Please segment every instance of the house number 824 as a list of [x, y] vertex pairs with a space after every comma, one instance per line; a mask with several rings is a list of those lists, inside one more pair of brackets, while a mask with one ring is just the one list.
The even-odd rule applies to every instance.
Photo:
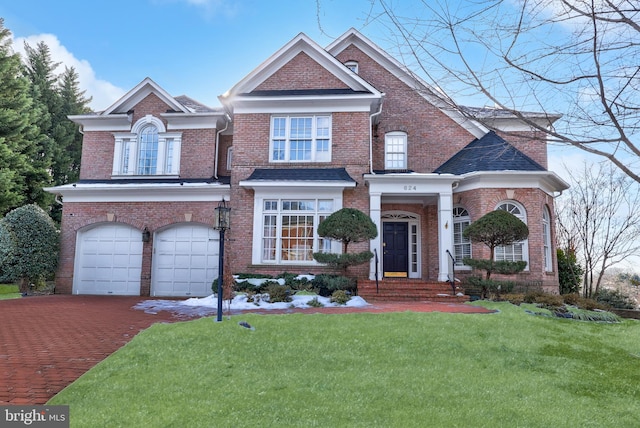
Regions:
[[405, 185], [404, 188], [405, 191], [415, 191], [417, 190], [415, 185]]

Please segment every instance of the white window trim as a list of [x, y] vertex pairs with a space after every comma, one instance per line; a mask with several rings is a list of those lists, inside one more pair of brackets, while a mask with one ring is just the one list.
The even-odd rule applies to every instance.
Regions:
[[344, 65], [357, 75], [359, 72], [359, 64], [358, 62], [354, 60], [350, 60], [350, 61], [345, 62]]
[[[453, 216], [453, 223], [452, 234], [455, 230], [455, 224], [460, 223], [467, 223], [468, 227], [471, 223], [471, 219], [468, 211], [465, 207], [458, 205], [454, 206], [454, 210], [459, 209], [466, 211], [467, 215], [465, 216]], [[454, 235], [453, 241], [454, 251], [455, 256], [455, 245], [469, 245], [470, 252], [469, 258], [473, 258], [473, 248], [472, 243], [469, 239], [468, 242], [460, 243], [456, 244]], [[471, 270], [471, 267], [464, 264], [462, 260], [456, 260], [455, 269], [460, 270]]]
[[[132, 127], [131, 132], [117, 132], [113, 133], [114, 139], [114, 152], [112, 172], [112, 178], [145, 178], [157, 176], [165, 176], [178, 177], [180, 173], [180, 158], [182, 138], [182, 132], [166, 132], [166, 129], [162, 121], [151, 115], [147, 115], [136, 122]], [[143, 128], [150, 124], [155, 126], [158, 131], [158, 153], [156, 173], [141, 175], [137, 174], [137, 165], [139, 149], [139, 133]], [[167, 144], [171, 139], [173, 143], [171, 165], [171, 170], [167, 170]], [[125, 152], [128, 146], [129, 156], [126, 168], [124, 164], [125, 158]]]
[[553, 272], [553, 258], [551, 242], [551, 219], [549, 207], [545, 206], [543, 208], [543, 216], [542, 220], [543, 226], [543, 260], [545, 272]]
[[[278, 114], [272, 116], [270, 120], [269, 153], [269, 161], [275, 163], [326, 163], [331, 162], [332, 154], [332, 115], [328, 114]], [[292, 118], [312, 118], [312, 136], [311, 159], [308, 160], [290, 159], [291, 154], [290, 139], [290, 124]], [[285, 145], [284, 151], [285, 153], [285, 159], [281, 160], [277, 160], [273, 158], [274, 150], [274, 138], [273, 134], [274, 122], [276, 118], [286, 118]], [[326, 159], [318, 159], [317, 144], [317, 124], [316, 117], [327, 117], [329, 121], [329, 134], [327, 138], [329, 139], [328, 155]]]
[[[385, 142], [384, 151], [385, 161], [384, 159], [385, 170], [407, 170], [408, 166], [407, 142], [408, 138], [407, 133], [399, 131], [393, 131], [385, 134]], [[388, 156], [391, 152], [388, 150], [389, 138], [403, 137], [403, 152], [404, 158], [403, 165], [399, 167], [390, 167], [389, 164], [391, 161]], [[395, 153], [401, 153], [399, 152], [392, 152]]]
[[226, 167], [227, 171], [231, 171], [232, 167], [233, 148], [233, 146], [230, 146], [227, 151], [227, 163]]
[[[263, 261], [263, 241], [263, 227], [264, 217], [266, 213], [263, 209], [265, 200], [298, 200], [321, 199], [329, 199], [333, 200], [333, 212], [337, 211], [342, 208], [343, 200], [342, 196], [343, 188], [328, 188], [310, 187], [305, 190], [304, 188], [297, 188], [295, 192], [290, 193], [286, 193], [281, 190], [265, 189], [255, 188], [254, 201], [253, 243], [252, 244], [252, 265], [321, 265], [314, 260], [308, 261], [281, 260], [278, 251], [279, 246], [276, 247], [276, 259], [273, 261]], [[342, 249], [341, 243], [337, 241], [331, 241], [331, 253], [341, 253]], [[316, 251], [315, 245], [319, 242], [317, 235], [317, 221], [314, 225], [314, 251]], [[280, 240], [280, 232], [278, 229], [276, 239]], [[319, 217], [317, 209], [314, 213], [315, 218]], [[299, 212], [304, 215], [304, 210]]]
[[[511, 200], [504, 200], [495, 205], [495, 210], [502, 206], [506, 204], [511, 204], [515, 206], [519, 209], [521, 214], [517, 217], [527, 225], [527, 218], [526, 211], [523, 205], [517, 201]], [[528, 239], [524, 239], [526, 240], [520, 241], [522, 244], [522, 260], [528, 262], [524, 270], [528, 272], [530, 268], [529, 251], [529, 243]]]

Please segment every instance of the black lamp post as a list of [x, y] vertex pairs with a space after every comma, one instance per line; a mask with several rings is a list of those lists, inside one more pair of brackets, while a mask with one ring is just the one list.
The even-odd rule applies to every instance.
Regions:
[[219, 271], [217, 291], [217, 322], [222, 322], [222, 310], [224, 262], [224, 240], [225, 232], [230, 226], [230, 214], [231, 208], [227, 206], [224, 197], [215, 209], [214, 218], [214, 229], [219, 231], [219, 235], [220, 239], [219, 244]]

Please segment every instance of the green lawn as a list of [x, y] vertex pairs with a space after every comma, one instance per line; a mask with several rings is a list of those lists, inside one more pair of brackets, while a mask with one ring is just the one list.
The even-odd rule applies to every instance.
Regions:
[[[70, 404], [71, 426], [76, 427], [476, 427], [636, 427], [640, 425], [640, 324], [634, 320], [611, 325], [533, 316], [507, 303], [482, 303], [502, 311], [496, 314], [401, 313], [324, 315], [316, 314], [262, 315], [246, 314], [216, 323], [210, 318], [174, 324], [155, 324], [51, 400], [49, 404]], [[252, 331], [237, 325], [243, 319], [256, 328]]]
[[9, 284], [0, 284], [0, 300], [18, 298], [22, 296], [19, 292], [19, 288], [17, 285]]

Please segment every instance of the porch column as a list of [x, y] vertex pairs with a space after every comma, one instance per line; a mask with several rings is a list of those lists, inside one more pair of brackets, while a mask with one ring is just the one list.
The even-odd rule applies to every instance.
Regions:
[[[374, 281], [376, 268], [375, 261], [375, 254], [377, 250], [379, 261], [381, 260], [381, 235], [382, 231], [381, 218], [381, 193], [370, 193], [370, 206], [369, 215], [375, 225], [376, 225], [378, 233], [376, 237], [370, 241], [370, 250], [374, 255], [370, 262], [370, 270], [369, 279]], [[381, 278], [381, 271], [378, 272], [378, 277]], [[380, 268], [380, 262], [377, 267]]]
[[449, 281], [449, 256], [446, 251], [448, 250], [453, 253], [453, 218], [452, 214], [453, 204], [452, 192], [440, 192], [438, 200], [438, 245], [439, 267], [438, 281]]

